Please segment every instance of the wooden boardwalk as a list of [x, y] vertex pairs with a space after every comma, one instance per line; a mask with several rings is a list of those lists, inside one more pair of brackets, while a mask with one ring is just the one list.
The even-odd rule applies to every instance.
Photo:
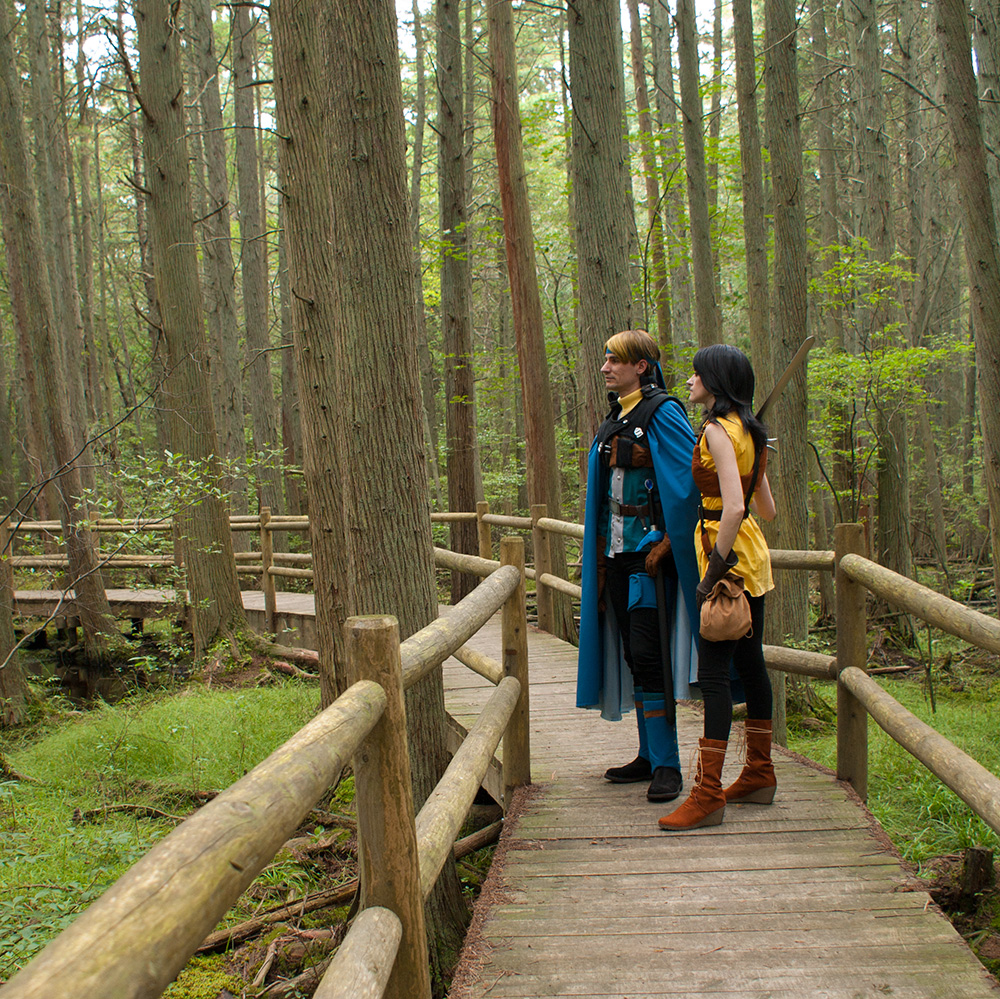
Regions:
[[[772, 806], [730, 805], [723, 826], [683, 833], [661, 833], [655, 821], [672, 806], [647, 803], [644, 785], [612, 785], [600, 777], [607, 766], [628, 761], [635, 753], [635, 723], [631, 715], [619, 724], [604, 723], [595, 712], [575, 709], [576, 649], [535, 629], [530, 632], [532, 788], [517, 795], [456, 973], [450, 999], [507, 999], [548, 996], [791, 999], [882, 999], [1000, 999], [998, 987], [930, 899], [903, 870], [878, 826], [849, 790], [827, 774], [790, 755], [777, 755], [778, 794]], [[470, 727], [493, 687], [453, 659], [444, 666], [447, 710]], [[175, 609], [173, 591], [108, 591], [121, 617], [154, 617]], [[312, 595], [278, 593], [279, 616], [296, 637], [304, 637], [313, 622]], [[682, 760], [692, 759], [702, 718], [691, 708], [679, 710]], [[20, 590], [14, 597], [22, 613], [50, 614], [59, 593]], [[496, 619], [469, 643], [498, 659], [500, 650], [499, 623]], [[263, 615], [262, 594], [243, 591], [248, 616]], [[732, 749], [724, 777], [734, 779], [740, 766]], [[72, 614], [76, 608], [63, 603], [60, 614]]]
[[[779, 792], [772, 806], [729, 805], [723, 826], [683, 833], [661, 833], [655, 821], [673, 807], [647, 803], [644, 785], [612, 785], [600, 777], [606, 766], [631, 760], [636, 746], [634, 717], [614, 725], [574, 706], [576, 650], [544, 633], [530, 635], [532, 774], [534, 784], [505, 830], [455, 980], [451, 999], [554, 996], [644, 997], [648, 996], [858, 999], [862, 997], [998, 997], [997, 986], [943, 915], [900, 867], [883, 834], [850, 791], [831, 776], [789, 755], [776, 758]], [[489, 692], [488, 683], [451, 661], [444, 667], [448, 710], [468, 726]], [[679, 712], [683, 761], [693, 756], [702, 717], [691, 708]], [[470, 642], [493, 656], [499, 655], [499, 629], [494, 626]], [[734, 779], [740, 765], [731, 757], [724, 776]]]

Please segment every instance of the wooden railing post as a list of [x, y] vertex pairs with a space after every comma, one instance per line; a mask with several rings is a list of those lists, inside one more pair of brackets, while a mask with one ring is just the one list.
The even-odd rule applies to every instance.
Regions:
[[267, 526], [271, 518], [271, 511], [269, 507], [263, 507], [260, 511], [260, 541], [262, 564], [262, 579], [261, 584], [264, 597], [264, 630], [269, 633], [273, 633], [275, 629], [276, 605], [276, 589], [274, 577], [269, 573], [273, 563], [273, 540], [272, 533]]
[[492, 534], [490, 524], [482, 519], [490, 510], [488, 501], [479, 501], [476, 505], [479, 557], [493, 560]]
[[[840, 568], [840, 559], [848, 553], [864, 554], [864, 532], [861, 524], [838, 524], [835, 528], [836, 590], [836, 618], [837, 634], [836, 661], [838, 673], [850, 665], [865, 671], [867, 666], [867, 647], [866, 588], [849, 578]], [[866, 709], [843, 684], [837, 683], [837, 778], [850, 782], [861, 799], [867, 800], [868, 756], [868, 715]]]
[[550, 539], [548, 531], [538, 527], [538, 520], [547, 516], [547, 504], [532, 504], [530, 511], [533, 526], [532, 537], [536, 578], [536, 591], [538, 627], [548, 633], [553, 633], [553, 592], [548, 586], [540, 582], [540, 577], [544, 574], [551, 574], [552, 570]]
[[363, 743], [354, 759], [355, 791], [363, 907], [382, 906], [397, 914], [402, 924], [402, 940], [385, 995], [394, 999], [429, 999], [431, 991], [424, 912], [421, 888], [403, 694], [397, 619], [384, 616], [350, 617], [345, 624], [347, 684], [366, 678], [382, 685], [388, 702], [381, 719]]
[[521, 582], [502, 606], [502, 642], [504, 675], [517, 677], [521, 685], [519, 698], [503, 739], [504, 809], [510, 809], [514, 789], [519, 786], [530, 784], [529, 684], [524, 572], [524, 543], [521, 537], [503, 537], [500, 547], [500, 560], [503, 565], [513, 565], [520, 570]]

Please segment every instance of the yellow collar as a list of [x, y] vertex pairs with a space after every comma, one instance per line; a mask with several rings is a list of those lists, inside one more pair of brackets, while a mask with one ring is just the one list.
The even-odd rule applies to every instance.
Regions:
[[621, 406], [621, 416], [626, 415], [635, 407], [642, 397], [642, 392], [641, 388], [627, 395], [619, 397], [619, 402]]

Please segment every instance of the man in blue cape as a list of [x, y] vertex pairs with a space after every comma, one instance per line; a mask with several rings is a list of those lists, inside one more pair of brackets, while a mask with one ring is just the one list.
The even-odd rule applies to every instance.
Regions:
[[682, 783], [673, 704], [675, 698], [690, 698], [697, 670], [696, 641], [698, 622], [695, 592], [699, 579], [693, 541], [700, 496], [690, 473], [695, 437], [683, 405], [664, 390], [657, 343], [645, 331], [629, 330], [609, 339], [602, 371], [613, 404], [590, 449], [584, 538], [577, 707], [600, 709], [603, 718], [616, 720], [635, 703], [638, 729], [638, 755], [631, 763], [608, 769], [604, 776], [613, 783], [649, 782], [648, 800], [665, 801], [678, 797]]

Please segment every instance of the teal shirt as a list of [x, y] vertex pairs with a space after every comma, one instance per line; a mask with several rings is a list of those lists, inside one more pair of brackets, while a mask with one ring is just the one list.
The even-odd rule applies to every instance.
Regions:
[[612, 513], [612, 499], [625, 506], [639, 507], [650, 504], [650, 491], [646, 489], [645, 481], [653, 479], [653, 468], [628, 469], [624, 468], [611, 468], [608, 474], [608, 491], [602, 501], [601, 520], [606, 541], [605, 554], [610, 557], [622, 553], [634, 552], [640, 549], [647, 535], [654, 527], [652, 512], [643, 517]]

